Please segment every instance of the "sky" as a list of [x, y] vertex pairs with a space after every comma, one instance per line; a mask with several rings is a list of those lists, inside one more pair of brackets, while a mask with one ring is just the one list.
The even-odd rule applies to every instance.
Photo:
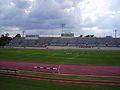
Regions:
[[22, 34], [22, 31], [25, 31], [25, 34], [36, 35], [57, 35], [59, 36], [62, 31], [62, 24], [64, 24], [63, 32], [70, 33], [70, 32], [75, 33], [76, 36], [82, 35], [86, 35], [90, 34], [91, 35], [95, 35], [96, 37], [113, 36], [114, 36], [114, 31], [116, 28], [117, 32], [117, 36], [120, 37], [120, 30], [119, 32], [120, 26], [120, 0], [0, 0], [0, 34], [3, 34], [8, 33], [11, 35], [15, 35], [18, 33]]

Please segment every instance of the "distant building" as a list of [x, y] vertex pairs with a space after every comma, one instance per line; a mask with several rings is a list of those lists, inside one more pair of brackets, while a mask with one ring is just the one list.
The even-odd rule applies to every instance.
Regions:
[[112, 38], [112, 36], [106, 36], [106, 38]]
[[74, 33], [62, 33], [61, 36], [63, 38], [73, 38], [74, 37]]
[[39, 35], [26, 35], [25, 39], [39, 39]]

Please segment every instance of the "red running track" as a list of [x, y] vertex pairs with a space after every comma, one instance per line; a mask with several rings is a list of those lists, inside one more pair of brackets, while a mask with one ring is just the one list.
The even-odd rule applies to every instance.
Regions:
[[[73, 65], [69, 64], [71, 65], [65, 64], [57, 64], [43, 63], [27, 62], [14, 61], [10, 60], [12, 61], [8, 60], [0, 60], [0, 69], [10, 69], [25, 70], [32, 71], [41, 72], [52, 73], [65, 74], [69, 74], [84, 75], [94, 75], [109, 76], [120, 76], [120, 66], [104, 66], [88, 65]], [[48, 69], [50, 70], [46, 69], [34, 68], [34, 66], [39, 66], [46, 67], [57, 68], [56, 70], [52, 70]]]

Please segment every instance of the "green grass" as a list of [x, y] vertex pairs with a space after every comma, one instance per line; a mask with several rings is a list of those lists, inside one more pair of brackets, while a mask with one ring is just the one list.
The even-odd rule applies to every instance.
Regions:
[[17, 74], [27, 75], [36, 76], [44, 77], [53, 78], [59, 78], [72, 79], [86, 80], [103, 80], [116, 81], [120, 81], [120, 77], [118, 76], [110, 76], [112, 77], [108, 76], [110, 77], [105, 76], [107, 77], [97, 76], [92, 76], [78, 75], [65, 75], [55, 74], [43, 73], [39, 72], [27, 71], [17, 71]]
[[[24, 75], [37, 76], [41, 77], [54, 78], [58, 78], [71, 79], [84, 80], [104, 80], [111, 81], [115, 81], [119, 82], [120, 80], [120, 76], [101, 76], [87, 75], [75, 75], [61, 74], [52, 74], [54, 73], [50, 74], [52, 73], [46, 73], [38, 72], [28, 71], [20, 70], [15, 73], [16, 72], [9, 72], [10, 73], [11, 73], [15, 74], [13, 73], [20, 75]], [[0, 71], [0, 73], [8, 73], [4, 71]]]
[[100, 65], [120, 65], [120, 52], [104, 51], [85, 51], [81, 50], [83, 51], [77, 50], [41, 50], [19, 49], [0, 49], [0, 60], [11, 60], [24, 61], [41, 62], [54, 63], [71, 64], [83, 64]]
[[120, 86], [114, 86], [110, 85], [112, 86], [107, 85], [109, 86], [105, 85], [92, 85], [78, 84], [62, 83], [58, 82], [46, 81], [41, 81], [26, 79], [17, 78], [13, 77], [8, 77], [0, 76], [0, 90], [120, 90]]

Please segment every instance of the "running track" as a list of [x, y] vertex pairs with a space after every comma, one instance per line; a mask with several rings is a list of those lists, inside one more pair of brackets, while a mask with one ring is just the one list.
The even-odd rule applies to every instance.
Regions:
[[[30, 71], [43, 72], [50, 73], [63, 74], [67, 74], [82, 75], [94, 75], [109, 76], [120, 76], [120, 66], [104, 66], [88, 65], [75, 65], [61, 64], [57, 64], [43, 63], [23, 62], [11, 60], [12, 61], [8, 60], [0, 60], [0, 69], [10, 69], [25, 70]], [[45, 67], [58, 68], [55, 70], [50, 70], [46, 69], [34, 68], [34, 66], [40, 66]]]

